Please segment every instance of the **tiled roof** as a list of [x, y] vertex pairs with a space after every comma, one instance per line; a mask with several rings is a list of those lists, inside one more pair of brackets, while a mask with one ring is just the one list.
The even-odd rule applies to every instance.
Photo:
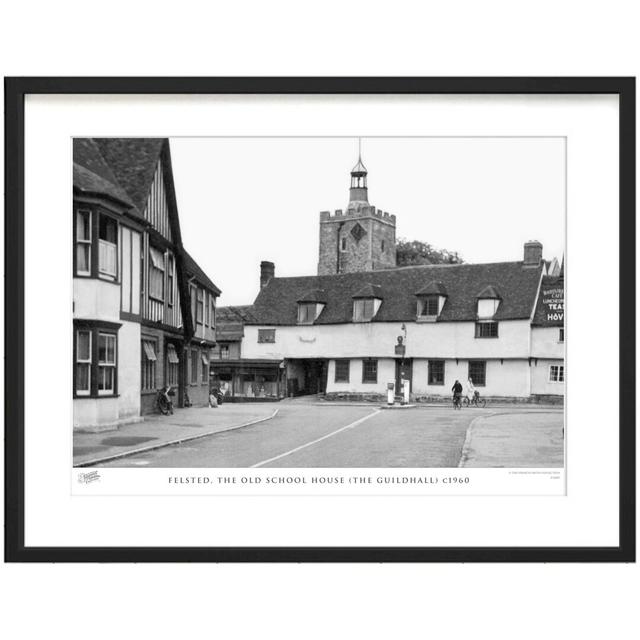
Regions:
[[225, 306], [216, 308], [216, 340], [227, 340], [232, 341], [237, 340], [241, 340], [244, 334], [244, 323], [248, 320], [253, 320], [254, 318], [251, 312], [252, 306]]
[[218, 295], [220, 295], [221, 291], [209, 278], [192, 257], [186, 250], [184, 250], [185, 266], [188, 273], [193, 276], [204, 286], [209, 289], [214, 291]]
[[102, 177], [83, 166], [74, 162], [73, 165], [73, 182], [74, 188], [82, 193], [89, 195], [105, 195], [131, 209], [134, 205], [123, 190], [118, 185], [111, 182]]
[[442, 283], [443, 282], [431, 281], [420, 289], [414, 293], [418, 296], [429, 295], [448, 296], [446, 289]]
[[501, 295], [496, 287], [492, 285], [488, 285], [479, 292], [476, 297], [479, 299], [502, 299]]
[[93, 140], [118, 182], [130, 197], [140, 212], [144, 212], [147, 199], [163, 144], [168, 142], [163, 138], [94, 138]]
[[254, 320], [255, 318], [252, 312], [254, 306], [250, 305], [243, 305], [239, 306], [224, 306], [216, 308], [219, 319], [221, 317], [226, 320], [232, 320], [239, 319], [244, 322]]
[[318, 289], [314, 289], [309, 291], [297, 301], [299, 302], [318, 302], [322, 303], [326, 302], [326, 292]]
[[377, 289], [383, 301], [373, 322], [412, 321], [416, 318], [416, 292], [433, 281], [441, 283], [448, 295], [438, 321], [471, 321], [477, 318], [477, 293], [490, 285], [500, 289], [502, 301], [495, 316], [495, 320], [527, 319], [531, 318], [542, 271], [542, 265], [536, 268], [524, 267], [522, 262], [504, 262], [504, 263], [414, 266], [368, 272], [306, 277], [274, 278], [259, 292], [252, 309], [255, 319], [246, 324], [277, 325], [295, 325], [297, 321], [297, 301], [311, 289], [323, 289], [326, 293], [327, 305], [315, 324], [347, 323], [352, 321], [353, 296], [368, 285]]
[[378, 285], [374, 285], [370, 283], [366, 283], [366, 284], [355, 292], [352, 296], [354, 298], [375, 298], [382, 299], [383, 295], [381, 287]]
[[97, 194], [104, 194], [130, 207], [134, 206], [132, 200], [118, 182], [112, 171], [101, 155], [96, 143], [92, 139], [84, 138], [73, 138], [73, 183], [75, 188], [84, 193]]
[[564, 326], [564, 277], [562, 276], [547, 276], [543, 277], [537, 304], [532, 324], [534, 326], [559, 327]]

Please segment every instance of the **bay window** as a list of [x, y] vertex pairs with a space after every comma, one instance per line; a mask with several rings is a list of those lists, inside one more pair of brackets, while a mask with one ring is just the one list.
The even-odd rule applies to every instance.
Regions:
[[91, 330], [78, 330], [76, 333], [76, 381], [75, 389], [77, 395], [89, 395], [91, 390], [91, 362], [92, 364], [91, 334]]
[[91, 226], [92, 220], [91, 211], [85, 210], [78, 210], [76, 217], [76, 275], [91, 275], [91, 249], [92, 237]]
[[115, 390], [116, 354], [116, 334], [98, 333], [98, 391], [100, 395], [114, 394]]
[[99, 263], [99, 274], [115, 280], [117, 276], [117, 245], [118, 225], [116, 221], [108, 216], [100, 213], [98, 239]]
[[74, 397], [90, 397], [113, 396], [117, 395], [118, 349], [117, 334], [120, 324], [108, 322], [89, 320], [76, 320], [74, 326]]

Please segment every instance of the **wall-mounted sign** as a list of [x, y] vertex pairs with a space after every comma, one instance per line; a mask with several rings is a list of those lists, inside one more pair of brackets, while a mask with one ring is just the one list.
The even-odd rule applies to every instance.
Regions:
[[564, 323], [564, 287], [555, 286], [547, 288], [543, 287], [541, 290], [541, 298], [540, 303], [542, 310], [542, 316], [540, 320], [542, 324], [560, 324]]

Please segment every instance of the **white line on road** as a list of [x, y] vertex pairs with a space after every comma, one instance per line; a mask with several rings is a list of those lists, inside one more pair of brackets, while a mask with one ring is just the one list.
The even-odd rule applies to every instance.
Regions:
[[381, 412], [378, 409], [358, 420], [336, 430], [319, 438], [302, 445], [271, 458], [252, 465], [250, 468], [257, 468], [292, 454], [333, 436], [341, 432], [359, 425], [374, 416]]

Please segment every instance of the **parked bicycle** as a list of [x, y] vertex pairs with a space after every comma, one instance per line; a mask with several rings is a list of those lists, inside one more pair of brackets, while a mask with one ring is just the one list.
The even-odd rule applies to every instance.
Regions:
[[469, 400], [468, 396], [464, 396], [463, 403], [465, 407], [475, 406], [477, 408], [484, 408], [486, 405], [486, 400], [480, 396], [479, 392], [475, 390], [473, 398]]
[[162, 415], [168, 415], [173, 414], [173, 403], [170, 396], [174, 396], [174, 392], [171, 387], [168, 385], [158, 390], [156, 400], [157, 408]]

